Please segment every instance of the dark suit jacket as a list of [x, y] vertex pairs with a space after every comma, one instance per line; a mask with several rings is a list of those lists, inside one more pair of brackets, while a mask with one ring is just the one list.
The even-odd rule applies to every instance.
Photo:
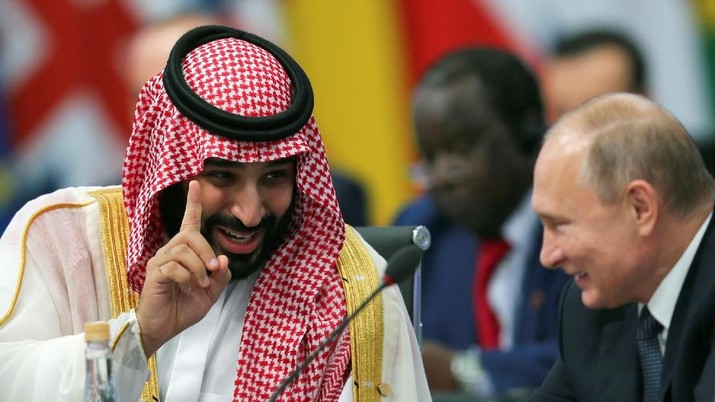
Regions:
[[[479, 240], [467, 230], [451, 222], [436, 210], [431, 198], [425, 196], [408, 205], [395, 221], [395, 225], [422, 224], [429, 228], [433, 243], [423, 256], [422, 265], [422, 278], [421, 313], [423, 325], [423, 336], [425, 340], [437, 341], [454, 349], [465, 349], [474, 344], [477, 338], [472, 295], [472, 287]], [[568, 277], [559, 270], [546, 270], [538, 262], [541, 240], [541, 228], [538, 224], [533, 230], [533, 248], [523, 276], [521, 293], [514, 295], [518, 300], [515, 321], [515, 336], [513, 348], [508, 351], [482, 351], [482, 361], [491, 376], [497, 392], [518, 388], [535, 389], [542, 382], [558, 355], [557, 346], [557, 322], [559, 299]]]
[[368, 202], [366, 193], [362, 183], [345, 173], [333, 170], [331, 174], [339, 206], [343, 215], [344, 221], [352, 226], [364, 226], [368, 225]]
[[[560, 357], [539, 390], [531, 397], [530, 401], [642, 401], [641, 390], [642, 384], [638, 354], [636, 344], [637, 304], [630, 304], [614, 309], [604, 309], [592, 310], [585, 307], [581, 300], [581, 290], [571, 281], [562, 296], [559, 318], [559, 341]], [[711, 354], [715, 317], [715, 219], [710, 224], [700, 245], [685, 280], [677, 301], [668, 335], [663, 365], [661, 400], [674, 402], [701, 401], [713, 402], [713, 393], [715, 382], [715, 354]]]

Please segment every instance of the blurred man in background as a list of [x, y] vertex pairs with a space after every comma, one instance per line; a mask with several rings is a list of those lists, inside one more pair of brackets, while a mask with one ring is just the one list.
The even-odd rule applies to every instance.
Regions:
[[432, 233], [432, 246], [424, 255], [422, 306], [425, 366], [432, 390], [464, 390], [485, 396], [502, 395], [539, 386], [556, 357], [556, 314], [560, 292], [567, 277], [561, 273], [543, 270], [538, 261], [541, 227], [529, 204], [533, 166], [544, 130], [543, 105], [538, 85], [533, 73], [515, 56], [504, 51], [482, 48], [467, 48], [450, 53], [435, 63], [421, 79], [413, 95], [413, 122], [417, 141], [424, 164], [426, 194], [405, 206], [394, 222], [398, 225], [425, 224]]
[[554, 47], [553, 53], [546, 63], [543, 75], [544, 98], [547, 104], [549, 122], [553, 123], [563, 114], [577, 107], [590, 98], [609, 92], [627, 92], [646, 95], [646, 66], [640, 49], [633, 40], [623, 33], [615, 30], [601, 29], [595, 29], [576, 33], [559, 39]]

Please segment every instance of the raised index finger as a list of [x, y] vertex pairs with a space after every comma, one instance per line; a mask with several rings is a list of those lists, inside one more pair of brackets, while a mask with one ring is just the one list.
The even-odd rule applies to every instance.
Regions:
[[193, 229], [200, 231], [201, 227], [201, 216], [202, 212], [201, 199], [200, 183], [195, 180], [190, 181], [187, 193], [186, 207], [180, 230]]

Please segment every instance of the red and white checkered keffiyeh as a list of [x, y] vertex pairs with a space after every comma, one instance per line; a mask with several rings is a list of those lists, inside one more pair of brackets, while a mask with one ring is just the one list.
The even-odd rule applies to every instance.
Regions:
[[[123, 169], [124, 198], [130, 223], [127, 257], [128, 281], [134, 290], [141, 291], [144, 282], [146, 263], [167, 240], [160, 222], [157, 194], [169, 186], [197, 175], [204, 168], [204, 160], [211, 157], [246, 163], [268, 161], [298, 155], [296, 180], [299, 193], [291, 227], [291, 235], [270, 259], [257, 280], [247, 309], [236, 374], [234, 399], [238, 401], [267, 400], [281, 382], [342, 320], [346, 312], [345, 299], [336, 267], [336, 262], [345, 234], [320, 134], [312, 117], [298, 133], [282, 140], [266, 142], [242, 142], [210, 134], [180, 114], [169, 99], [159, 73], [142, 88], [136, 110], [133, 129]], [[283, 111], [290, 105], [292, 95], [290, 79], [276, 59], [261, 47], [233, 37], [206, 43], [189, 52], [182, 62], [182, 70], [187, 83], [196, 93], [211, 104], [228, 112], [251, 117], [271, 116]], [[311, 363], [280, 398], [294, 401], [337, 400], [349, 371], [350, 352], [349, 335], [346, 331], [332, 352], [329, 347]]]

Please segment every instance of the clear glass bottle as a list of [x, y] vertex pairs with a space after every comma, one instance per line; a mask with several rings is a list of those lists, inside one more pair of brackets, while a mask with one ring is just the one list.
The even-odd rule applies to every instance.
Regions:
[[85, 324], [86, 358], [86, 371], [84, 397], [84, 402], [115, 402], [119, 399], [116, 396], [112, 373], [112, 352], [109, 343], [110, 334], [108, 322], [92, 322]]

